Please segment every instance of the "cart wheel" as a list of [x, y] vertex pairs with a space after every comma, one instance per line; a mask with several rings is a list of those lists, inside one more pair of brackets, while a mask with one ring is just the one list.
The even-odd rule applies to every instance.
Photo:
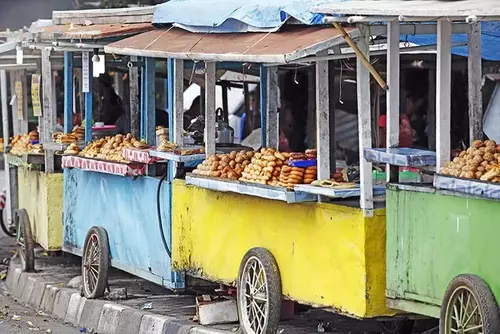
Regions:
[[441, 309], [440, 320], [440, 334], [460, 333], [489, 334], [500, 333], [500, 322], [496, 300], [487, 284], [476, 275], [459, 275], [449, 285], [446, 292]]
[[83, 293], [86, 298], [93, 299], [101, 297], [104, 295], [107, 284], [109, 264], [110, 264], [109, 245], [106, 231], [101, 227], [92, 227], [88, 232], [85, 241], [82, 262]]
[[379, 324], [385, 334], [411, 334], [414, 326], [414, 320], [408, 320], [404, 319], [406, 320], [396, 320], [384, 321], [380, 321]]
[[19, 246], [19, 251], [21, 259], [23, 271], [28, 272], [34, 271], [35, 265], [34, 246], [34, 242], [32, 234], [30, 222], [28, 213], [25, 209], [15, 210], [15, 223], [17, 227], [17, 243]]
[[282, 297], [281, 282], [279, 269], [273, 256], [268, 250], [261, 248], [253, 248], [248, 251], [243, 258], [240, 266], [238, 280], [238, 310], [240, 325], [244, 333], [249, 334], [276, 334], [280, 317]]

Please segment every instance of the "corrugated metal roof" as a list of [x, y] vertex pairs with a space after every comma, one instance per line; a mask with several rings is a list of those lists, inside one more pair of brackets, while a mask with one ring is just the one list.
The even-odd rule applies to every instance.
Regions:
[[117, 24], [85, 25], [54, 25], [42, 28], [40, 31], [40, 37], [43, 39], [79, 39], [86, 40], [107, 38], [132, 35], [135, 34], [140, 33], [154, 29], [154, 27], [149, 23], [141, 23], [139, 24]]
[[332, 3], [325, 5], [320, 5], [313, 8], [312, 11], [318, 13], [336, 15], [358, 15], [381, 16], [409, 16], [428, 17], [431, 19], [436, 19], [444, 17], [465, 17], [473, 15], [487, 19], [487, 17], [500, 16], [500, 6], [498, 0], [469, 0], [453, 1], [431, 0], [414, 0], [410, 1], [406, 0], [353, 0], [355, 1], [338, 2], [332, 1]]
[[[105, 46], [105, 52], [117, 54], [193, 60], [216, 61], [229, 61], [267, 63], [286, 63], [301, 58], [312, 55], [344, 42], [341, 32], [329, 27], [324, 28], [291, 26], [281, 31], [273, 33], [206, 34], [192, 33], [176, 28], [172, 28], [164, 30], [155, 30], [122, 40]], [[357, 29], [348, 29], [349, 34], [355, 37], [359, 34]]]

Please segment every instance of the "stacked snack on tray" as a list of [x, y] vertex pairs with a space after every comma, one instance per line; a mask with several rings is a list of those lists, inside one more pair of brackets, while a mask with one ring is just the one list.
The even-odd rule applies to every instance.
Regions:
[[84, 140], [85, 133], [85, 129], [84, 128], [79, 126], [75, 126], [73, 129], [72, 133], [68, 133], [66, 134], [62, 132], [54, 132], [52, 135], [52, 139], [55, 143], [62, 144], [68, 144], [80, 142]]
[[228, 154], [220, 154], [210, 155], [192, 172], [194, 174], [238, 180], [241, 176], [245, 167], [250, 164], [250, 160], [254, 156], [254, 152], [250, 151], [240, 151], [238, 152], [234, 151]]
[[80, 153], [80, 149], [78, 145], [76, 143], [72, 143], [65, 149], [64, 154], [69, 155], [78, 155]]
[[4, 142], [3, 138], [0, 138], [0, 153], [3, 153], [5, 150]]
[[242, 181], [278, 186], [281, 169], [289, 157], [289, 153], [281, 153], [272, 148], [262, 148], [260, 152], [256, 153], [253, 157], [250, 164], [246, 166], [242, 174], [242, 177], [238, 180]]
[[105, 137], [89, 143], [78, 155], [88, 158], [94, 158], [104, 160], [128, 163], [129, 161], [123, 158], [122, 154], [123, 148], [137, 148], [141, 149], [148, 148], [148, 145], [136, 139], [130, 134], [125, 135], [119, 134], [112, 137]]
[[299, 152], [294, 152], [290, 153], [290, 161], [292, 162], [299, 161], [316, 160], [317, 158], [317, 150], [315, 149], [309, 149], [304, 152], [305, 153]]
[[357, 187], [355, 181], [359, 180], [359, 169], [356, 167], [348, 167], [339, 172], [332, 174], [330, 179], [314, 180], [310, 185], [327, 188], [346, 189]]
[[500, 146], [495, 141], [491, 140], [482, 141], [480, 140], [475, 140], [467, 150], [460, 152], [459, 156], [448, 162], [445, 165], [439, 172], [440, 174], [469, 179], [475, 179], [497, 183], [500, 182]]
[[160, 137], [159, 144], [157, 148], [157, 151], [164, 152], [169, 152], [180, 155], [186, 155], [201, 154], [205, 152], [204, 147], [195, 147], [187, 145], [188, 146], [180, 146], [175, 144], [168, 141], [168, 139], [167, 135], [161, 135]]
[[12, 149], [11, 149], [10, 153], [14, 155], [22, 155], [30, 153], [44, 153], [42, 144], [32, 144], [32, 141], [38, 141], [39, 139], [38, 132], [34, 130], [27, 134], [19, 135], [15, 136], [11, 141], [11, 145]]

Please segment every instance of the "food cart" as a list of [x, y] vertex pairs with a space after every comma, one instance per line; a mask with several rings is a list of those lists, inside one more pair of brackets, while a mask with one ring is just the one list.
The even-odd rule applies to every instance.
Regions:
[[[106, 292], [109, 266], [117, 268], [174, 290], [184, 289], [183, 276], [175, 274], [170, 268], [170, 184], [164, 181], [168, 176], [166, 168], [156, 164], [158, 159], [148, 147], [155, 145], [156, 138], [155, 119], [155, 91], [156, 63], [154, 58], [120, 57], [116, 54], [105, 54], [102, 47], [108, 42], [105, 38], [136, 34], [153, 29], [150, 23], [152, 9], [147, 7], [130, 10], [80, 11], [81, 20], [103, 20], [100, 26], [81, 27], [81, 33], [90, 34], [100, 31], [98, 36], [92, 38], [100, 40], [98, 57], [108, 62], [122, 64], [121, 70], [128, 74], [130, 103], [127, 109], [127, 121], [130, 126], [130, 133], [106, 135], [101, 138], [96, 137], [96, 127], [91, 123], [97, 112], [92, 106], [93, 91], [98, 90], [91, 80], [80, 86], [85, 87], [85, 132], [86, 146], [62, 157], [64, 172], [63, 251], [82, 257], [83, 294], [88, 298], [99, 298]], [[80, 20], [71, 14], [69, 19], [60, 18], [62, 14], [58, 13], [62, 26], [58, 29], [65, 29], [65, 23]], [[112, 20], [120, 19], [121, 13], [126, 14], [126, 19], [130, 24], [106, 24]], [[65, 123], [71, 124], [72, 110], [65, 109]], [[71, 91], [72, 80], [65, 81], [66, 90]], [[96, 58], [95, 51], [93, 56], [83, 56], [89, 63]], [[67, 41], [66, 47], [73, 48], [79, 44]], [[92, 66], [87, 66], [86, 72], [92, 77]], [[75, 33], [73, 28], [66, 35]], [[107, 124], [99, 129], [110, 128]], [[89, 45], [87, 52], [94, 49]], [[69, 65], [64, 71], [71, 71]]]
[[[28, 44], [33, 40], [34, 32], [32, 30], [13, 33], [6, 44], [13, 44], [12, 49], [7, 51], [15, 51], [6, 70], [2, 70], [1, 79], [2, 93], [3, 135], [6, 148], [7, 212], [6, 227], [15, 226], [24, 270], [29, 271], [34, 270], [34, 243], [39, 243], [46, 251], [56, 251], [61, 249], [62, 241], [62, 221], [60, 213], [62, 209], [62, 174], [56, 170], [57, 160], [53, 154], [45, 154], [43, 147], [43, 139], [47, 134], [46, 129], [50, 128], [49, 121], [56, 115], [53, 104], [55, 91], [54, 78], [56, 67], [62, 67], [61, 58], [49, 60], [49, 51], [43, 48], [29, 48]], [[28, 80], [31, 80], [31, 105], [34, 117], [38, 117], [40, 132], [36, 129], [28, 132]], [[12, 97], [10, 101], [12, 106], [12, 116], [9, 117], [7, 103], [7, 71], [10, 76]], [[8, 118], [12, 118], [13, 127], [13, 140], [9, 140]], [[43, 96], [40, 91], [43, 84]]]
[[[498, 157], [497, 144], [491, 140], [483, 140], [482, 83], [483, 78], [481, 21], [498, 20], [497, 4], [471, 1], [460, 3], [445, 3], [437, 1], [415, 2], [378, 1], [376, 6], [360, 1], [352, 1], [345, 5], [338, 3], [317, 8], [319, 12], [334, 15], [343, 15], [344, 20], [371, 22], [387, 21], [388, 36], [393, 36], [392, 43], [399, 43], [400, 21], [423, 21], [427, 23], [415, 25], [425, 27], [428, 22], [437, 21], [436, 130], [436, 172], [432, 184], [404, 185], [393, 177], [387, 188], [387, 241], [386, 245], [387, 259], [386, 284], [387, 305], [392, 308], [441, 319], [439, 333], [500, 333], [498, 302], [500, 296], [497, 265], [494, 259], [495, 214], [498, 210]], [[452, 33], [464, 26], [468, 35], [468, 54], [470, 147], [452, 159], [450, 147], [451, 101], [451, 74]], [[389, 108], [388, 119], [394, 120], [392, 129], [388, 131], [388, 150], [365, 150], [365, 159], [377, 163], [386, 163], [390, 166], [401, 166], [403, 161], [410, 162], [410, 156], [398, 147], [398, 128], [399, 108]], [[397, 49], [389, 47], [390, 61], [389, 87], [391, 94], [398, 94], [399, 55]], [[486, 48], [490, 47], [487, 38], [482, 38]], [[497, 54], [488, 60], [499, 61]]]
[[[216, 167], [213, 175], [209, 166], [226, 156], [216, 156], [215, 119], [215, 64], [222, 62], [236, 62], [260, 66], [262, 125], [262, 151], [251, 154], [252, 160], [259, 154], [279, 163], [269, 155], [278, 156], [278, 66], [298, 61], [316, 63], [316, 79], [317, 175], [320, 180], [329, 179], [334, 166], [330, 164], [329, 126], [328, 61], [327, 50], [344, 43], [344, 38], [361, 37], [355, 51], [368, 53], [368, 29], [358, 28], [337, 29], [305, 26], [286, 27], [279, 32], [207, 34], [197, 28], [197, 33], [189, 33], [176, 27], [155, 30], [107, 45], [106, 52], [169, 59], [175, 72], [173, 99], [174, 120], [182, 119], [181, 109], [174, 107], [182, 104], [182, 78], [180, 74], [184, 61], [204, 62], [205, 92], [205, 150], [208, 158], [197, 168], [198, 172], [172, 181], [172, 270], [239, 288], [237, 294], [240, 323], [246, 333], [276, 333], [283, 298], [314, 306], [329, 308], [339, 313], [358, 318], [376, 318], [394, 327], [384, 326], [385, 332], [404, 333], [413, 323], [393, 321], [398, 311], [387, 307], [385, 293], [386, 260], [385, 247], [385, 204], [373, 200], [375, 196], [383, 194], [384, 190], [373, 186], [371, 164], [363, 160], [361, 164], [361, 187], [328, 189], [309, 185], [297, 185], [294, 191], [281, 186], [257, 183], [247, 175], [236, 180]], [[368, 69], [358, 60], [358, 89], [364, 97], [358, 105], [360, 125], [360, 151], [371, 146], [371, 133], [365, 126], [370, 123], [370, 86]], [[174, 122], [174, 138], [177, 144], [182, 140], [180, 123]], [[232, 152], [227, 158], [242, 161], [244, 152]], [[319, 195], [338, 199], [334, 202], [318, 200]], [[430, 153], [431, 165], [436, 157]], [[402, 314], [403, 320], [410, 316]]]

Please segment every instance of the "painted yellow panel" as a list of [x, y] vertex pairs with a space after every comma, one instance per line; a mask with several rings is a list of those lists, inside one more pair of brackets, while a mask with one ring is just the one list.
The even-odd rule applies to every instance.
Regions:
[[27, 210], [29, 215], [35, 241], [46, 250], [54, 251], [62, 249], [62, 239], [63, 235], [62, 224], [63, 196], [63, 173], [48, 174], [38, 171], [29, 170], [22, 168], [18, 168], [18, 192], [19, 208], [23, 208]]
[[[173, 189], [173, 265], [175, 269], [215, 281], [233, 284], [237, 277], [240, 263], [247, 250], [254, 247], [264, 247], [274, 255], [279, 266], [284, 295], [294, 300], [312, 305], [332, 307], [341, 312], [360, 317], [382, 316], [392, 314], [385, 306], [385, 253], [382, 244], [385, 248], [385, 211], [377, 211], [374, 218], [366, 219], [359, 209], [329, 204], [310, 203], [306, 204], [291, 204], [231, 193], [214, 192], [186, 185], [183, 181], [175, 181]], [[368, 242], [368, 236], [377, 240]]]

